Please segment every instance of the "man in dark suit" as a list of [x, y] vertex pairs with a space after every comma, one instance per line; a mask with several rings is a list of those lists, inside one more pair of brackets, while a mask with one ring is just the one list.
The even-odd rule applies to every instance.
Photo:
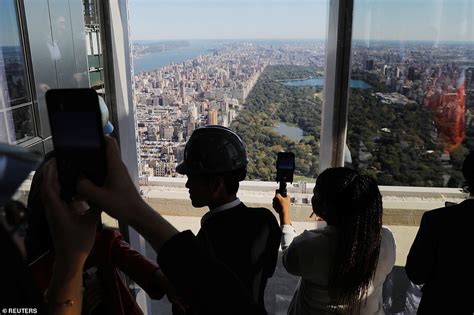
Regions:
[[277, 220], [270, 210], [263, 208], [250, 208], [243, 204], [236, 195], [239, 187], [239, 183], [246, 177], [246, 166], [248, 162], [244, 144], [238, 135], [229, 129], [221, 126], [206, 126], [195, 130], [186, 145], [184, 156], [184, 161], [176, 167], [178, 173], [187, 175], [186, 187], [189, 191], [191, 202], [194, 207], [209, 207], [209, 212], [204, 215], [201, 220], [201, 228], [197, 237], [217, 259], [229, 267], [248, 290], [249, 296], [264, 309], [264, 292], [268, 278], [272, 276], [275, 270], [281, 233]]
[[466, 158], [463, 165], [463, 174], [467, 184], [467, 189], [470, 193], [470, 197], [462, 203], [433, 210], [424, 213], [421, 222], [418, 232], [407, 257], [406, 272], [411, 281], [417, 284], [422, 284], [422, 296], [417, 314], [474, 314], [474, 261], [473, 257], [474, 241], [474, 231], [472, 227], [474, 220], [474, 152], [471, 152]]

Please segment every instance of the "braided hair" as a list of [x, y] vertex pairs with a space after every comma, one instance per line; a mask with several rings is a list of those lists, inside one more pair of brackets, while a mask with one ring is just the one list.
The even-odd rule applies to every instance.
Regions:
[[382, 219], [382, 198], [375, 180], [367, 176], [359, 174], [352, 169], [340, 167], [328, 169], [318, 176], [315, 189], [314, 204], [315, 212], [326, 220], [328, 224], [337, 227], [339, 231], [336, 253], [329, 276], [329, 293], [331, 300], [330, 308], [336, 311], [343, 311], [347, 314], [360, 314], [361, 302], [365, 299], [369, 287], [374, 277], [380, 251]]

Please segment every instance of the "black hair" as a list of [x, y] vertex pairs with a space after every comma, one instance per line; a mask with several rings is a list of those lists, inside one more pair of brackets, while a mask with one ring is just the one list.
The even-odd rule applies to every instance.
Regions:
[[361, 302], [366, 297], [368, 289], [374, 277], [380, 251], [382, 222], [382, 198], [375, 180], [367, 176], [362, 175], [351, 169], [341, 167], [328, 169], [318, 176], [315, 191], [315, 198], [320, 209], [315, 209], [329, 224], [337, 227], [339, 231], [336, 253], [329, 276], [329, 293], [331, 300], [331, 304], [337, 311], [342, 306], [346, 314], [356, 314], [360, 312]]

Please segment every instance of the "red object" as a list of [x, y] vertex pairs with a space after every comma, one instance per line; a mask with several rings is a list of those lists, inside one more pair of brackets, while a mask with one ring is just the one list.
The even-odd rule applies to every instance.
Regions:
[[457, 83], [456, 91], [451, 93], [445, 92], [431, 92], [425, 99], [425, 104], [432, 109], [435, 115], [435, 123], [438, 130], [438, 134], [443, 142], [445, 152], [449, 153], [456, 149], [461, 144], [464, 139], [465, 133], [465, 78], [463, 73]]
[[[84, 270], [88, 270], [89, 268], [96, 267], [100, 275], [105, 292], [104, 297], [104, 303], [108, 308], [108, 314], [129, 315], [134, 315], [143, 314], [129, 290], [121, 278], [118, 269], [123, 272], [145, 290], [152, 299], [159, 299], [165, 294], [160, 288], [152, 283], [153, 275], [158, 269], [158, 266], [136, 251], [132, 249], [128, 243], [124, 241], [122, 235], [117, 231], [110, 229], [104, 229], [97, 232], [95, 243], [93, 248], [86, 262]], [[48, 253], [29, 265], [38, 288], [44, 292], [48, 286], [50, 281], [54, 262], [54, 254]]]

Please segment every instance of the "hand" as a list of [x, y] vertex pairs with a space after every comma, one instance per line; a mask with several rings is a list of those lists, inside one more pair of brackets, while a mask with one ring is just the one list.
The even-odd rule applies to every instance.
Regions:
[[280, 218], [280, 224], [283, 225], [291, 225], [290, 209], [290, 196], [283, 197], [280, 193], [276, 192], [275, 196], [273, 199], [272, 205], [275, 211], [279, 214]]
[[96, 207], [106, 212], [113, 217], [128, 224], [130, 219], [134, 216], [132, 209], [136, 208], [139, 204], [144, 202], [140, 196], [134, 184], [131, 179], [127, 169], [120, 157], [119, 148], [115, 139], [105, 136], [106, 148], [107, 172], [107, 177], [103, 187], [99, 187], [86, 178], [80, 178], [77, 188], [78, 193]]
[[46, 210], [46, 214], [56, 254], [57, 259], [65, 262], [79, 265], [84, 263], [88, 256], [92, 248], [95, 241], [95, 234], [100, 214], [99, 212], [91, 210], [82, 213], [78, 213], [78, 206], [74, 201], [68, 204], [60, 198], [60, 187], [55, 159], [51, 159], [45, 166], [45, 174], [43, 181], [42, 197]]
[[273, 199], [272, 205], [275, 211], [281, 216], [289, 213], [290, 201], [290, 196], [288, 195], [284, 198], [280, 193], [276, 192], [275, 195]]

